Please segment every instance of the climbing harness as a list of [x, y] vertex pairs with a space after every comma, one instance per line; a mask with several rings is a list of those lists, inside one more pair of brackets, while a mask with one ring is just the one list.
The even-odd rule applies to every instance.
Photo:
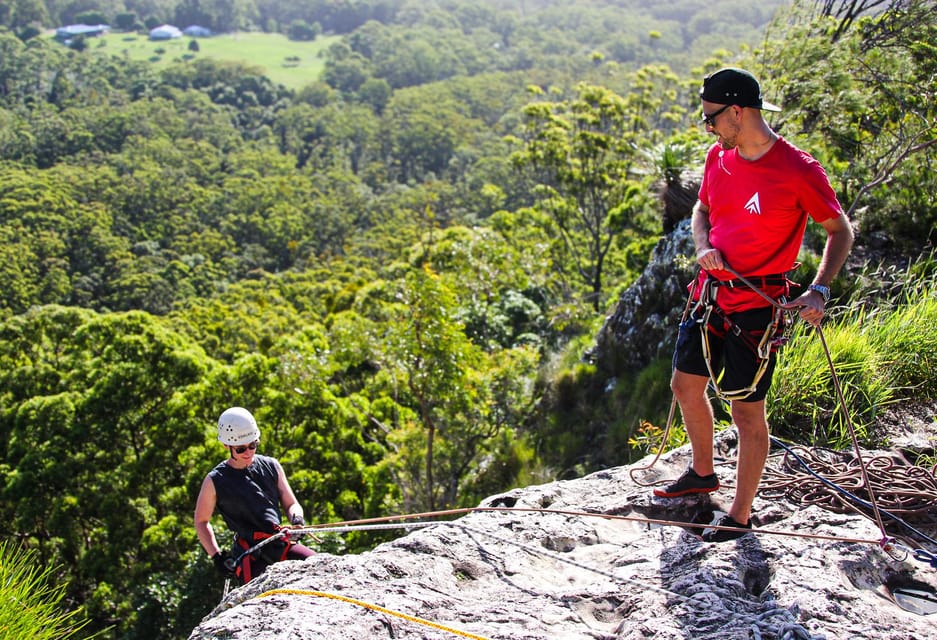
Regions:
[[235, 559], [235, 563], [241, 576], [246, 584], [252, 579], [250, 557], [272, 543], [283, 542], [283, 548], [277, 560], [282, 561], [286, 558], [292, 543], [289, 538], [291, 530], [287, 528], [280, 528], [272, 534], [261, 532], [254, 532], [253, 538], [256, 542], [252, 547], [244, 538], [237, 537], [237, 543], [244, 551]]
[[[250, 557], [268, 545], [278, 541], [286, 542], [278, 560], [285, 560], [293, 544], [292, 537], [302, 535], [303, 531], [296, 527], [280, 527], [272, 534], [261, 532], [254, 532], [254, 539], [259, 541], [251, 546], [241, 537], [236, 538], [236, 542], [244, 550], [230, 562], [236, 574], [245, 583], [249, 582], [252, 578]], [[225, 598], [230, 590], [230, 578], [226, 578], [223, 594]]]
[[[691, 317], [701, 331], [703, 354], [710, 380], [710, 384], [717, 396], [726, 401], [743, 400], [755, 392], [770, 362], [770, 355], [789, 341], [789, 330], [794, 321], [786, 317], [787, 312], [793, 315], [795, 309], [787, 306], [786, 300], [793, 282], [784, 274], [756, 277], [762, 286], [784, 287], [784, 293], [778, 301], [767, 295], [750, 280], [740, 275], [725, 265], [726, 269], [736, 277], [732, 280], [720, 281], [706, 276], [699, 297], [695, 296], [700, 280], [698, 275], [692, 282], [680, 322], [680, 326], [686, 326]], [[717, 377], [712, 367], [709, 331], [714, 327], [710, 319], [714, 313], [722, 322], [721, 336], [731, 331], [753, 350], [759, 362], [751, 384], [740, 389], [727, 391], [720, 388]], [[730, 289], [749, 287], [769, 303], [774, 310], [765, 330], [760, 334], [742, 329], [717, 307], [716, 300], [718, 286]], [[668, 482], [664, 480], [652, 483], [644, 483], [636, 477], [634, 473], [652, 469], [663, 453], [663, 445], [667, 440], [673, 425], [677, 406], [676, 397], [672, 395], [665, 429], [661, 440], [662, 444], [653, 459], [647, 466], [630, 468], [629, 474], [633, 482], [640, 486], [651, 486]]]
[[[771, 355], [789, 340], [785, 329], [793, 324], [787, 321], [787, 314], [793, 311], [786, 306], [791, 282], [784, 273], [774, 276], [758, 276], [761, 286], [783, 287], [784, 293], [778, 300], [768, 297], [772, 302], [772, 313], [764, 330], [747, 330], [735, 323], [730, 314], [724, 313], [717, 304], [717, 293], [720, 288], [732, 289], [746, 286], [743, 279], [722, 281], [706, 276], [700, 289], [700, 293], [690, 317], [694, 319], [701, 332], [703, 356], [713, 388], [717, 396], [725, 401], [744, 400], [753, 394], [768, 368]], [[729, 332], [733, 334], [755, 354], [758, 365], [752, 381], [748, 386], [733, 390], [720, 389], [717, 375], [713, 370], [711, 353], [710, 336], [725, 337]], [[690, 298], [694, 297], [698, 278], [691, 289]]]

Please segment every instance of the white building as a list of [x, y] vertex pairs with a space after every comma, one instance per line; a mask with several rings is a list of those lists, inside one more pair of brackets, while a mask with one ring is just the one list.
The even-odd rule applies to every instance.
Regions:
[[165, 24], [152, 29], [149, 33], [149, 40], [168, 40], [182, 37], [183, 35], [181, 30], [174, 26]]

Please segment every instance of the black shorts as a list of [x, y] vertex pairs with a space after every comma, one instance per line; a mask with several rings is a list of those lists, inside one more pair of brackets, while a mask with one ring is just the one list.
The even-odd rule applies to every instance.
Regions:
[[[722, 318], [712, 312], [708, 329], [710, 360], [713, 375], [722, 377], [718, 381], [719, 388], [726, 393], [750, 387], [762, 362], [750, 344], [732, 332], [724, 332]], [[710, 375], [703, 353], [702, 342], [701, 321], [692, 316], [680, 325], [673, 360], [674, 368], [685, 373], [706, 376]], [[729, 320], [742, 329], [757, 333], [759, 339], [773, 318], [774, 310], [771, 306], [732, 314]], [[764, 400], [770, 387], [776, 362], [776, 354], [772, 348], [767, 367], [754, 392], [739, 402], [755, 402]]]

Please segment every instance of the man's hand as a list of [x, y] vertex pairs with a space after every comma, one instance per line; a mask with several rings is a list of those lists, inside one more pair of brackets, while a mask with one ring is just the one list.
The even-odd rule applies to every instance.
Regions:
[[[291, 517], [291, 525], [297, 528], [301, 528], [305, 526], [305, 522], [303, 516], [298, 514], [296, 514]], [[291, 534], [290, 539], [295, 542], [302, 538], [304, 534], [298, 533], [300, 534]]]
[[819, 327], [825, 313], [825, 303], [823, 297], [820, 293], [808, 290], [793, 301], [784, 306], [789, 309], [799, 309], [799, 315], [805, 321], [817, 327]]
[[721, 270], [725, 268], [725, 264], [721, 252], [715, 248], [711, 248], [707, 249], [704, 249], [697, 252], [697, 261], [701, 268], [707, 271], [717, 270]]

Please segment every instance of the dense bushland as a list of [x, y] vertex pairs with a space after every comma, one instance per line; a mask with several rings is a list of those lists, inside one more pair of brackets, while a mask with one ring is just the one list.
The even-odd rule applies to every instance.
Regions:
[[[83, 606], [94, 628], [117, 638], [182, 638], [218, 599], [219, 582], [195, 539], [190, 517], [200, 480], [222, 455], [212, 427], [220, 411], [234, 403], [252, 408], [263, 430], [263, 451], [281, 458], [312, 523], [463, 505], [506, 488], [623, 462], [643, 451], [602, 447], [595, 441], [614, 429], [623, 444], [638, 421], [665, 412], [666, 366], [628, 373], [613, 390], [581, 358], [614, 297], [639, 274], [664, 226], [657, 192], [700, 163], [708, 140], [697, 126], [699, 76], [730, 61], [754, 68], [784, 107], [777, 128], [823, 161], [860, 231], [861, 251], [918, 256], [932, 246], [934, 122], [933, 6], [900, 1], [884, 16], [853, 21], [816, 14], [813, 2], [799, 5], [772, 24], [759, 48], [737, 54], [709, 47], [690, 70], [683, 24], [698, 30], [722, 9], [708, 7], [679, 22], [654, 23], [673, 2], [624, 21], [622, 3], [590, 2], [573, 19], [553, 3], [530, 3], [526, 14], [505, 3], [372, 3], [396, 9], [378, 21], [354, 26], [328, 56], [324, 78], [294, 94], [241, 64], [204, 60], [159, 71], [88, 49], [76, 52], [45, 39], [0, 32], [0, 436], [2, 537], [30, 550], [66, 589], [63, 607]], [[855, 362], [875, 362], [876, 352], [922, 349], [916, 300], [933, 300], [933, 287], [909, 288], [897, 277], [898, 293], [861, 312], [883, 321]], [[868, 379], [897, 396], [934, 392], [911, 366], [891, 377]], [[802, 416], [826, 421], [831, 408], [806, 400], [791, 411], [791, 430], [806, 435]], [[836, 285], [846, 308], [871, 298], [851, 274]], [[337, 552], [367, 548], [376, 537], [325, 538], [322, 548]], [[590, 40], [571, 46], [599, 22], [623, 49]], [[628, 33], [612, 31], [618, 22], [640, 30], [638, 55], [627, 54]], [[851, 347], [852, 317], [845, 315], [830, 336]], [[804, 250], [806, 278], [818, 247], [813, 236]], [[495, 48], [478, 46], [482, 33], [498, 34]]]

